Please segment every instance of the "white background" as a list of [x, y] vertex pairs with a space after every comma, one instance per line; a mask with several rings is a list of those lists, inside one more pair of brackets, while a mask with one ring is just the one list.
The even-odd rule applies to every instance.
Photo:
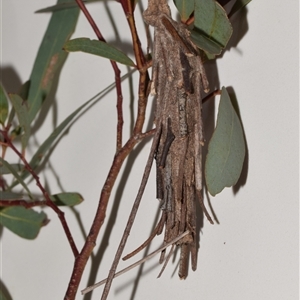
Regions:
[[[235, 195], [229, 188], [210, 200], [220, 224], [211, 225], [205, 220], [200, 236], [198, 271], [189, 273], [187, 280], [181, 282], [175, 274], [176, 262], [170, 262], [161, 279], [155, 279], [160, 269], [156, 257], [146, 263], [136, 285], [138, 269], [131, 271], [114, 281], [109, 299], [144, 299], [267, 300], [298, 299], [299, 263], [299, 215], [298, 136], [299, 128], [298, 89], [299, 85], [298, 34], [299, 27], [298, 12], [298, 0], [291, 1], [267, 0], [263, 1], [252, 1], [245, 16], [247, 21], [239, 23], [236, 28], [237, 36], [243, 35], [236, 48], [231, 46], [217, 62], [218, 76], [210, 76], [211, 81], [222, 86], [232, 86], [238, 101], [248, 146], [248, 171], [244, 171], [245, 182]], [[86, 200], [77, 209], [85, 231], [89, 230], [96, 209], [100, 191], [108, 171], [114, 153], [116, 120], [116, 97], [113, 91], [79, 119], [54, 151], [46, 175], [40, 176], [52, 194], [63, 191], [79, 191]], [[5, 229], [1, 230], [1, 279], [14, 300], [33, 299], [63, 299], [73, 265], [72, 254], [57, 217], [50, 209], [44, 209], [51, 221], [42, 231], [36, 240], [30, 241], [22, 239]], [[9, 92], [16, 92], [19, 84], [25, 82], [29, 77], [36, 53], [50, 18], [50, 14], [33, 14], [35, 10], [52, 5], [55, 1], [23, 1], [12, 0], [1, 2], [1, 21], [2, 25], [1, 48], [1, 78]], [[81, 104], [113, 82], [114, 76], [108, 60], [85, 54], [73, 53], [69, 56], [62, 72], [56, 98], [56, 108], [51, 110], [42, 130], [36, 137], [36, 142], [41, 143], [59, 123]], [[95, 266], [103, 258], [99, 269], [95, 268], [93, 280], [100, 280], [106, 277], [139, 184], [150, 146], [149, 141], [139, 154], [129, 174], [129, 165], [123, 170], [123, 176], [114, 189], [111, 198], [105, 226], [101, 231], [95, 251]], [[142, 243], [150, 234], [158, 206], [155, 196], [154, 173], [152, 173], [143, 201], [125, 252], [129, 252]], [[117, 45], [130, 54], [130, 35], [121, 7], [117, 2], [110, 2], [109, 6], [116, 20], [122, 44]], [[108, 42], [116, 42], [103, 4], [92, 4], [88, 7]], [[83, 246], [83, 237], [73, 212], [66, 207], [66, 216], [79, 248]], [[128, 138], [130, 124], [130, 96], [128, 90], [128, 80], [123, 83], [125, 120], [124, 133]], [[73, 37], [96, 37], [82, 14]], [[84, 273], [80, 288], [86, 287], [90, 271], [91, 259]], [[138, 26], [144, 50], [146, 46], [143, 28], [138, 15]], [[108, 240], [104, 230], [109, 220], [112, 230]], [[150, 252], [160, 245], [162, 237], [158, 237], [151, 246]], [[102, 238], [109, 244], [106, 250], [98, 249]], [[92, 293], [92, 299], [99, 299], [102, 288]], [[117, 212], [109, 218], [112, 206]], [[79, 292], [76, 299], [84, 299]], [[122, 74], [126, 74], [126, 68], [122, 67]], [[238, 38], [233, 37], [232, 46]], [[32, 190], [38, 191], [33, 183]], [[136, 79], [133, 88], [136, 93]]]

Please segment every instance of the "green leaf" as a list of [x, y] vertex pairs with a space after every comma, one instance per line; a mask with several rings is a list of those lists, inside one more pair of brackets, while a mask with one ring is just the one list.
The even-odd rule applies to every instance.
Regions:
[[12, 298], [7, 298], [3, 291], [2, 292], [2, 287], [0, 287], [0, 300], [8, 300]]
[[11, 165], [5, 160], [0, 157], [0, 165], [1, 165], [8, 169], [11, 173], [24, 188], [27, 192], [30, 198], [33, 199], [33, 197], [29, 189], [25, 183], [22, 178], [17, 172], [13, 166]]
[[51, 195], [50, 198], [56, 205], [61, 206], [73, 206], [79, 204], [83, 201], [83, 199], [81, 195], [77, 193], [58, 193], [60, 194]]
[[117, 62], [130, 66], [135, 66], [134, 62], [124, 53], [112, 46], [102, 41], [96, 40], [91, 40], [87, 38], [77, 38], [67, 42], [64, 46], [64, 50], [70, 52], [74, 52], [78, 51], [96, 55], [99, 56], [104, 57]]
[[18, 118], [20, 127], [23, 129], [23, 133], [21, 139], [22, 147], [23, 151], [27, 146], [30, 135], [30, 125], [28, 117], [28, 111], [27, 104], [19, 95], [15, 94], [10, 94], [9, 96], [13, 106]]
[[[30, 78], [30, 88], [28, 97], [29, 111], [29, 122], [31, 123], [37, 114], [41, 107], [43, 102], [48, 95], [52, 87], [53, 82], [57, 79], [60, 71], [67, 56], [67, 53], [62, 50], [64, 43], [69, 39], [75, 28], [79, 13], [79, 8], [76, 7], [71, 9], [58, 11], [53, 13], [38, 52]], [[56, 4], [67, 3], [73, 3], [75, 0], [58, 0]]]
[[190, 16], [194, 10], [195, 9], [195, 5], [194, 0], [173, 0], [180, 14], [181, 18], [181, 19], [183, 22], [187, 21]]
[[31, 82], [30, 84], [30, 80], [27, 81], [23, 84], [22, 85], [19, 90], [17, 94], [24, 100], [27, 100], [28, 98], [30, 88]]
[[15, 200], [20, 199], [24, 197], [24, 195], [22, 194], [6, 191], [0, 191], [1, 200]]
[[208, 153], [206, 157], [205, 168], [205, 175], [207, 187], [210, 194], [214, 196], [222, 191], [225, 187], [229, 187], [235, 185], [240, 176], [245, 156], [245, 143], [243, 131], [238, 115], [233, 107], [227, 91], [223, 86], [220, 102], [216, 128], [210, 141], [208, 147]]
[[[14, 164], [10, 164], [10, 168], [13, 168], [16, 172], [20, 172], [24, 170], [25, 168], [23, 164], [20, 164], [16, 163]], [[11, 174], [11, 169], [9, 169], [5, 166], [0, 164], [0, 174], [3, 175], [7, 174]]]
[[244, 7], [249, 3], [252, 1], [250, 0], [237, 0], [233, 6], [230, 12], [229, 17], [230, 17], [238, 11]]
[[43, 212], [38, 213], [32, 209], [26, 209], [23, 207], [8, 207], [0, 210], [0, 223], [7, 228], [16, 234], [26, 239], [34, 239], [38, 234], [41, 227], [45, 224], [47, 217], [45, 213]]
[[216, 55], [220, 54], [223, 48], [217, 43], [198, 32], [197, 29], [194, 28], [191, 32], [191, 37], [192, 41], [196, 44], [196, 46], [203, 50], [209, 54], [211, 54], [214, 56], [212, 57], [213, 59], [215, 54]]
[[[195, 18], [193, 31], [200, 34], [206, 38], [203, 43], [197, 44], [198, 47], [207, 52], [211, 51], [210, 47], [207, 47], [207, 39], [219, 45], [220, 49], [224, 48], [227, 44], [231, 36], [232, 32], [232, 27], [230, 21], [229, 21], [225, 11], [220, 4], [213, 0], [197, 0], [195, 3]], [[210, 53], [213, 54], [220, 54], [221, 50], [217, 53]]]
[[7, 94], [4, 88], [0, 82], [0, 125], [1, 123], [4, 127], [4, 124], [7, 118], [8, 114], [8, 103]]
[[[50, 148], [63, 132], [76, 116], [85, 108], [90, 104], [91, 106], [100, 100], [110, 91], [116, 86], [114, 82], [107, 87], [92, 98], [87, 101], [78, 108], [63, 121], [50, 135], [42, 144], [38, 149], [32, 158], [29, 164], [34, 171]], [[135, 69], [129, 72], [121, 77], [121, 81], [130, 76], [135, 70]], [[21, 178], [24, 180], [30, 173], [26, 170], [22, 173]], [[10, 189], [17, 185], [20, 182], [16, 181], [9, 187]]]

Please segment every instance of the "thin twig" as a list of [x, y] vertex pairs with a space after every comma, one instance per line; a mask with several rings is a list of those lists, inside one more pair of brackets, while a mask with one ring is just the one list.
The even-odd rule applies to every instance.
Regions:
[[141, 183], [135, 200], [126, 226], [114, 259], [112, 264], [110, 270], [102, 295], [101, 300], [106, 300], [109, 292], [112, 281], [115, 275], [117, 266], [119, 262], [123, 251], [126, 244], [127, 239], [130, 233], [135, 217], [139, 207], [140, 202], [148, 180], [153, 160], [159, 140], [161, 129], [161, 127], [159, 127], [154, 137], [149, 155], [145, 168]]
[[35, 201], [17, 200], [0, 200], [0, 207], [20, 206], [22, 206], [26, 208], [30, 208], [38, 206], [46, 206], [47, 204], [47, 202], [45, 201]]
[[38, 176], [37, 175], [25, 158], [17, 149], [13, 144], [10, 139], [7, 132], [1, 130], [0, 132], [1, 132], [5, 139], [7, 144], [18, 156], [23, 162], [25, 166], [26, 169], [28, 170], [35, 180], [37, 185], [41, 191], [45, 199], [46, 203], [46, 205], [53, 209], [58, 216], [60, 220], [72, 250], [75, 258], [79, 255], [77, 248], [69, 228], [65, 218], [64, 216], [64, 212], [59, 209], [53, 201], [52, 202], [49, 196], [49, 195], [41, 183]]
[[[135, 26], [133, 16], [128, 16], [127, 19], [130, 25], [130, 29], [132, 34], [135, 56], [137, 62], [137, 66], [140, 73], [138, 95], [138, 105], [137, 116], [132, 136], [119, 151], [117, 151], [102, 189], [97, 210], [87, 238], [80, 254], [76, 259], [65, 296], [64, 300], [71, 300], [75, 299], [79, 284], [88, 259], [92, 252], [95, 245], [100, 230], [104, 222], [108, 203], [112, 189], [125, 159], [139, 141], [139, 137], [142, 131], [143, 125], [144, 124], [147, 101], [147, 89], [149, 78], [147, 71], [144, 69], [145, 59], [141, 47]], [[120, 85], [119, 86], [116, 80], [116, 85], [118, 96], [120, 93]], [[116, 132], [119, 134], [116, 141], [120, 141], [120, 132]], [[76, 0], [78, 3], [83, 1]], [[120, 120], [119, 115], [117, 120]]]
[[134, 256], [146, 247], [153, 239], [159, 232], [161, 228], [165, 221], [163, 217], [162, 216], [160, 220], [153, 231], [147, 240], [144, 242], [137, 248], [133, 251], [128, 254], [122, 258], [123, 261], [127, 260], [132, 257]]
[[[153, 252], [142, 259], [125, 268], [120, 271], [116, 273], [115, 272], [114, 278], [115, 278], [123, 274], [141, 264], [153, 257], [168, 247], [172, 245], [175, 245], [175, 243], [191, 232], [188, 231], [186, 231], [180, 235], [170, 242], [161, 247]], [[97, 283], [82, 290], [81, 292], [83, 295], [87, 293], [104, 284], [109, 279], [107, 278]]]
[[[120, 75], [121, 73], [116, 62], [111, 60], [111, 64], [113, 68], [115, 74], [115, 78], [117, 97], [117, 131], [116, 152], [117, 152], [121, 149], [122, 145], [122, 141], [123, 125], [124, 122], [123, 117], [123, 108], [122, 110], [123, 98], [121, 84]], [[106, 42], [106, 41], [103, 36], [88, 10], [82, 0], [76, 0], [76, 2], [86, 17], [88, 21], [93, 29], [97, 37], [100, 41]]]

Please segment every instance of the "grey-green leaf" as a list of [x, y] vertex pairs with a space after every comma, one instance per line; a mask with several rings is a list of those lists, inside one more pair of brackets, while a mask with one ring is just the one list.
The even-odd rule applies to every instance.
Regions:
[[213, 57], [214, 59], [214, 56], [220, 54], [223, 48], [217, 43], [206, 36], [202, 34], [195, 29], [194, 28], [191, 32], [191, 37], [192, 41], [196, 44], [196, 46], [203, 50], [209, 54], [213, 55]]
[[81, 195], [77, 193], [58, 193], [60, 194], [51, 195], [50, 198], [56, 205], [61, 206], [73, 206], [79, 204], [83, 201], [83, 199]]
[[173, 0], [180, 14], [181, 18], [182, 21], [184, 22], [188, 20], [188, 19], [191, 15], [195, 8], [195, 1], [193, 0]]
[[8, 299], [2, 290], [2, 287], [0, 287], [0, 300], [11, 300], [12, 298], [11, 297], [9, 298]]
[[10, 169], [9, 169], [5, 166], [0, 164], [0, 174], [3, 175], [7, 174], [11, 174], [11, 168], [13, 168], [16, 172], [20, 172], [24, 170], [24, 168], [25, 168], [23, 164], [20, 164], [16, 163], [14, 164], [10, 164]]
[[214, 196], [222, 191], [225, 187], [229, 187], [235, 185], [240, 176], [245, 156], [245, 141], [242, 126], [239, 118], [232, 104], [227, 91], [223, 86], [220, 102], [216, 127], [208, 146], [208, 153], [206, 157], [205, 168], [205, 176], [208, 192]]
[[34, 239], [38, 234], [41, 227], [46, 223], [47, 217], [45, 213], [43, 212], [38, 213], [32, 209], [26, 209], [23, 207], [11, 207], [5, 208], [0, 210], [0, 223], [7, 228], [16, 234], [26, 239]]
[[[29, 164], [34, 171], [45, 156], [47, 152], [54, 143], [60, 137], [63, 132], [74, 119], [83, 109], [88, 107], [88, 105], [92, 105], [99, 101], [105, 95], [115, 87], [115, 83], [112, 83], [92, 98], [87, 101], [69, 115], [47, 138], [38, 149], [32, 158]], [[135, 70], [135, 68], [129, 72], [121, 77], [121, 81], [130, 76]], [[26, 170], [21, 174], [21, 178], [24, 180], [30, 173]], [[16, 181], [10, 186], [10, 189], [18, 184], [20, 182]]]
[[8, 103], [7, 94], [3, 87], [1, 83], [0, 84], [0, 124], [4, 125], [5, 121], [6, 121], [8, 114]]
[[[206, 37], [205, 43], [201, 44], [198, 43], [197, 46], [203, 50], [208, 52], [211, 50], [206, 47], [206, 40], [210, 40], [214, 42], [219, 45], [221, 49], [225, 47], [229, 40], [231, 36], [232, 32], [232, 27], [230, 22], [225, 11], [221, 5], [214, 0], [197, 0], [195, 3], [195, 14], [194, 31]], [[219, 53], [211, 53], [214, 54], [220, 54], [220, 50]]]
[[23, 151], [27, 146], [30, 135], [30, 129], [29, 114], [27, 104], [18, 94], [10, 94], [9, 96], [14, 109], [17, 115], [19, 122], [20, 127], [23, 129], [23, 133], [21, 139], [22, 147]]
[[252, 1], [250, 0], [237, 0], [233, 6], [230, 12], [229, 17], [230, 17], [238, 11], [242, 9], [244, 7], [249, 3]]
[[79, 51], [107, 58], [114, 61], [130, 66], [135, 66], [134, 62], [124, 53], [116, 48], [102, 41], [96, 40], [91, 40], [87, 38], [77, 38], [67, 42], [64, 46], [64, 50], [68, 52], [75, 52]]
[[[57, 11], [53, 13], [38, 52], [30, 78], [30, 88], [28, 97], [29, 111], [29, 122], [31, 123], [37, 114], [50, 91], [55, 80], [57, 80], [59, 73], [65, 61], [67, 54], [62, 48], [65, 42], [69, 39], [75, 28], [79, 13], [79, 8], [76, 7], [71, 9]], [[56, 4], [67, 3], [74, 3], [74, 0], [58, 0]]]
[[0, 165], [3, 166], [10, 171], [10, 172], [24, 188], [27, 192], [30, 198], [33, 199], [33, 197], [29, 189], [25, 183], [22, 178], [15, 169], [14, 166], [10, 165], [7, 161], [0, 157]]
[[24, 196], [23, 194], [11, 192], [9, 191], [1, 191], [0, 194], [0, 199], [3, 200], [15, 200], [23, 198]]

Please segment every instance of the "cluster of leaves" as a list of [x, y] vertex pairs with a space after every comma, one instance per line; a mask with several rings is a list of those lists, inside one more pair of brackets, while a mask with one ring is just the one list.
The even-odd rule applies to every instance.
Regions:
[[[40, 12], [53, 11], [52, 17], [39, 50], [29, 81], [22, 86], [18, 94], [7, 94], [1, 85], [0, 92], [0, 121], [4, 130], [10, 130], [10, 139], [21, 138], [22, 156], [29, 142], [31, 127], [52, 87], [53, 83], [57, 78], [66, 58], [68, 52], [74, 52], [79, 51], [103, 57], [135, 68], [135, 64], [125, 53], [102, 41], [85, 38], [68, 39], [74, 30], [78, 18], [79, 10], [73, 0], [59, 0], [55, 6], [39, 11]], [[205, 168], [205, 175], [208, 190], [213, 196], [222, 191], [224, 187], [229, 187], [236, 183], [240, 175], [245, 154], [245, 145], [242, 127], [225, 88], [223, 88], [220, 101], [217, 125], [209, 145]], [[183, 22], [192, 24], [191, 29], [191, 36], [196, 45], [211, 58], [221, 53], [231, 36], [232, 28], [227, 14], [221, 5], [214, 0], [173, 0], [176, 6]], [[12, 205], [0, 210], [1, 224], [24, 238], [35, 238], [41, 226], [45, 223], [46, 217], [45, 213], [39, 213], [32, 209], [13, 205], [13, 200], [19, 200], [27, 197], [31, 201], [37, 200], [30, 192], [28, 185], [24, 181], [30, 174], [28, 168], [20, 163], [11, 164], [1, 157], [0, 165], [1, 175], [11, 174], [15, 177], [11, 185], [5, 186], [1, 194], [1, 201], [8, 201]], [[29, 163], [30, 168], [33, 172], [41, 165], [51, 147], [78, 113], [96, 99], [91, 99], [76, 110], [62, 122], [44, 142], [35, 153]], [[55, 199], [54, 204], [65, 205], [74, 205], [82, 202], [82, 197], [75, 193], [66, 193], [58, 195], [52, 195], [50, 200]], [[230, 11], [230, 16], [247, 4], [251, 0], [241, 0], [235, 2]], [[20, 183], [28, 194], [12, 192], [12, 188]], [[7, 147], [3, 138], [2, 143], [3, 151]], [[17, 125], [14, 126], [15, 114], [17, 118]]]
[[[74, 0], [58, 0], [56, 5], [39, 11], [40, 12], [52, 12], [52, 16], [43, 40], [39, 49], [29, 80], [22, 85], [19, 92], [15, 94], [9, 94], [0, 85], [0, 112], [2, 156], [0, 160], [1, 183], [0, 214], [0, 223], [7, 228], [23, 238], [34, 239], [37, 235], [41, 227], [47, 223], [47, 217], [45, 213], [36, 211], [33, 207], [49, 206], [59, 214], [61, 205], [72, 206], [81, 203], [84, 199], [77, 193], [62, 193], [50, 196], [40, 183], [37, 175], [51, 152], [53, 146], [69, 127], [76, 116], [85, 108], [97, 101], [109, 90], [115, 88], [114, 84], [110, 85], [95, 97], [87, 101], [67, 117], [40, 146], [29, 161], [25, 155], [26, 149], [30, 146], [31, 130], [46, 99], [49, 95], [58, 79], [61, 70], [69, 52], [79, 51], [103, 57], [136, 69], [136, 65], [125, 53], [103, 41], [80, 38], [68, 40], [75, 28], [80, 10]], [[225, 88], [222, 88], [216, 128], [209, 143], [205, 166], [205, 179], [207, 188], [211, 195], [215, 195], [225, 188], [236, 184], [241, 172], [245, 155], [245, 143], [241, 123]], [[189, 26], [192, 40], [205, 54], [208, 59], [212, 59], [224, 49], [228, 42], [232, 33], [232, 28], [229, 17], [252, 0], [236, 0], [228, 14], [222, 6], [229, 1], [203, 0], [174, 0], [182, 21]], [[18, 158], [17, 162], [10, 163], [4, 158], [8, 148], [14, 151]], [[33, 178], [40, 188], [40, 195], [35, 196], [31, 193], [29, 185]], [[13, 178], [9, 185], [6, 178]], [[20, 145], [20, 150], [14, 145]]]

